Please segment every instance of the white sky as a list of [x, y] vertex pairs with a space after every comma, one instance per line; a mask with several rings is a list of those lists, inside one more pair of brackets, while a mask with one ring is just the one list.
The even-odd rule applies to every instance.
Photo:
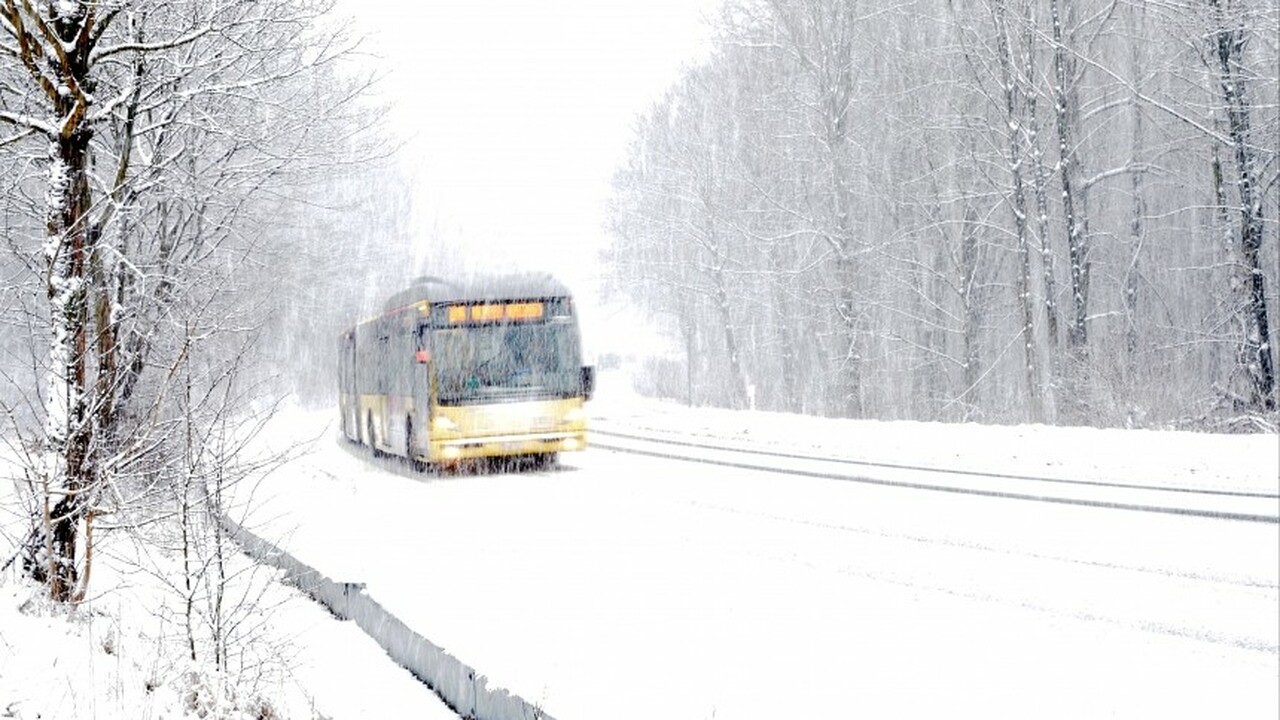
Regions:
[[709, 31], [704, 20], [715, 12], [719, 0], [344, 0], [343, 11], [356, 17], [356, 27], [373, 36], [371, 47], [394, 66], [387, 83], [396, 103], [388, 118], [392, 130], [413, 137], [402, 156], [415, 181], [415, 229], [420, 255], [435, 263], [479, 260], [517, 268], [552, 270], [576, 287], [592, 284], [598, 252], [604, 246], [603, 209], [613, 172], [624, 156], [636, 116], [646, 110], [678, 77], [681, 66], [705, 52]]

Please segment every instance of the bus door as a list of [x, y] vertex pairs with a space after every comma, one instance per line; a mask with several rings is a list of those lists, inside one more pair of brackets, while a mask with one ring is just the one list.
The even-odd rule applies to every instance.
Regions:
[[339, 357], [339, 403], [341, 418], [341, 429], [347, 438], [358, 441], [360, 436], [359, 427], [359, 399], [356, 381], [356, 341], [354, 329], [341, 335]]
[[414, 411], [413, 425], [410, 454], [427, 455], [429, 430], [434, 413], [434, 360], [432, 356], [430, 327], [425, 323], [418, 323], [413, 334], [413, 364], [410, 376], [410, 390]]

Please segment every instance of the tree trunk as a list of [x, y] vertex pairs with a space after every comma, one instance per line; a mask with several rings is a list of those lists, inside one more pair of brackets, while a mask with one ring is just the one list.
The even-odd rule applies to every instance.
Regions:
[[[799, 349], [797, 333], [792, 329], [797, 323], [789, 295], [792, 291], [791, 284], [786, 273], [779, 273], [770, 279], [771, 296], [770, 309], [775, 341], [779, 347], [782, 397], [777, 400], [775, 409], [788, 412], [803, 412], [805, 405], [800, 385], [798, 355]], [[770, 253], [774, 268], [787, 269], [791, 264], [785, 252], [776, 245]]]
[[[1036, 206], [1036, 231], [1038, 236], [1041, 283], [1040, 290], [1043, 294], [1044, 329], [1046, 347], [1042, 386], [1044, 422], [1057, 422], [1056, 391], [1060, 374], [1058, 354], [1061, 346], [1054, 257], [1051, 241], [1048, 204], [1048, 186], [1050, 182], [1045, 164], [1040, 138], [1041, 125], [1037, 107], [1037, 92], [1033, 89], [1025, 94], [1026, 107], [1025, 116], [1028, 148], [1032, 165], [1031, 177]], [[1032, 84], [1037, 76], [1035, 63], [1036, 51], [1035, 41], [1039, 34], [1031, 2], [1026, 5], [1024, 41], [1024, 58], [1025, 76]]]
[[[1074, 135], [1076, 116], [1073, 111], [1074, 79], [1074, 64], [1070, 50], [1066, 45], [1059, 0], [1050, 0], [1054, 49], [1055, 83], [1054, 89], [1056, 119], [1060, 156], [1060, 172], [1072, 294], [1072, 315], [1068, 330], [1068, 345], [1077, 359], [1084, 358], [1087, 346], [1087, 313], [1089, 282], [1089, 270], [1087, 222], [1082, 200], [1082, 190], [1076, 184], [1077, 174], [1080, 170]], [[1071, 0], [1063, 0], [1064, 5]]]
[[1138, 329], [1140, 260], [1144, 238], [1144, 222], [1146, 211], [1144, 197], [1143, 171], [1141, 167], [1141, 158], [1144, 141], [1144, 117], [1137, 86], [1142, 81], [1143, 71], [1140, 43], [1135, 39], [1142, 37], [1142, 6], [1137, 6], [1130, 11], [1131, 28], [1130, 33], [1134, 40], [1131, 47], [1131, 69], [1135, 89], [1131, 102], [1133, 121], [1131, 140], [1130, 167], [1132, 202], [1132, 212], [1130, 226], [1130, 261], [1125, 272], [1122, 291], [1126, 325], [1125, 330], [1125, 364], [1130, 390], [1134, 387], [1139, 341]]
[[92, 250], [93, 235], [86, 230], [86, 217], [91, 200], [87, 174], [91, 130], [82, 126], [57, 138], [51, 145], [53, 160], [50, 176], [46, 258], [49, 282], [47, 289], [53, 327], [46, 436], [51, 459], [50, 493], [46, 501], [53, 503], [47, 514], [48, 584], [51, 598], [64, 603], [73, 600], [80, 580], [76, 554], [80, 529], [89, 509], [88, 494], [95, 485], [96, 456], [92, 456], [94, 431], [87, 362], [89, 326], [88, 301], [90, 282], [87, 259]]
[[[963, 349], [963, 379], [964, 389], [961, 397], [968, 400], [964, 403], [969, 407], [980, 407], [980, 391], [978, 387], [981, 375], [981, 325], [982, 311], [978, 288], [978, 275], [979, 253], [977, 229], [978, 219], [973, 207], [967, 207], [961, 233], [961, 284], [964, 314]], [[964, 420], [969, 420], [971, 413], [966, 410]]]
[[1257, 410], [1270, 411], [1276, 409], [1275, 378], [1265, 287], [1265, 275], [1261, 264], [1260, 253], [1264, 232], [1261, 197], [1257, 185], [1257, 153], [1249, 144], [1251, 132], [1250, 107], [1246, 94], [1245, 79], [1240, 70], [1246, 38], [1245, 27], [1233, 23], [1225, 16], [1218, 0], [1208, 0], [1220, 23], [1213, 40], [1220, 75], [1219, 82], [1226, 108], [1228, 127], [1236, 162], [1236, 184], [1240, 205], [1240, 251], [1246, 276], [1243, 319], [1246, 330], [1238, 361], [1249, 383], [1248, 405]]
[[847, 254], [842, 254], [837, 262], [837, 277], [840, 284], [838, 304], [842, 340], [844, 348], [843, 357], [839, 358], [840, 368], [838, 386], [841, 398], [839, 416], [849, 418], [860, 418], [864, 416], [862, 399], [861, 358], [857, 324], [857, 311], [853, 289], [855, 266]]
[[1018, 104], [1018, 83], [1013, 74], [1013, 60], [1003, 2], [997, 1], [994, 6], [996, 25], [996, 43], [1003, 84], [1005, 109], [1008, 132], [1008, 164], [1012, 185], [1011, 202], [1017, 250], [1020, 263], [1017, 286], [1018, 298], [1022, 313], [1023, 369], [1029, 419], [1033, 422], [1042, 422], [1043, 409], [1036, 352], [1035, 308], [1032, 289], [1031, 253], [1023, 176], [1023, 153], [1021, 139], [1021, 121]]

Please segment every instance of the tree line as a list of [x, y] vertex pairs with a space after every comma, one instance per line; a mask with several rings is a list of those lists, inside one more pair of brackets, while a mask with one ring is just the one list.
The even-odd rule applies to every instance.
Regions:
[[27, 535], [11, 539], [19, 554], [0, 557], [0, 572], [18, 562], [57, 604], [72, 606], [87, 598], [95, 551], [108, 534], [124, 533], [156, 552], [181, 557], [186, 577], [166, 580], [188, 609], [177, 641], [221, 676], [250, 639], [230, 618], [247, 600], [229, 598], [225, 555], [234, 551], [219, 523], [226, 490], [279, 460], [250, 456], [244, 447], [280, 398], [300, 389], [313, 390], [330, 363], [318, 349], [364, 301], [365, 286], [407, 270], [403, 196], [395, 182], [379, 182], [393, 148], [366, 93], [375, 80], [355, 38], [332, 15], [332, 0], [50, 0], [0, 0], [0, 278], [0, 406], [5, 450], [21, 459], [20, 508], [0, 508], [26, 519]]
[[1276, 427], [1275, 332], [1280, 196], [1280, 10], [1271, 2], [1214, 0], [1156, 3], [1121, 0], [995, 0], [889, 3], [842, 0], [728, 0], [716, 21], [713, 49], [639, 119], [627, 160], [615, 175], [608, 256], [616, 290], [627, 293], [675, 336], [682, 356], [651, 361], [650, 374], [666, 380], [658, 390], [690, 402], [862, 418], [1086, 424], [1231, 430]]

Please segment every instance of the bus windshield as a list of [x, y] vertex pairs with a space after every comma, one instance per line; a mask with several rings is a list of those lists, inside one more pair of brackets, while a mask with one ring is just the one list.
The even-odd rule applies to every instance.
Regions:
[[575, 327], [571, 322], [553, 322], [544, 323], [497, 324], [441, 329], [433, 332], [433, 354], [438, 381], [438, 399], [443, 404], [457, 404], [467, 402], [496, 402], [544, 397], [570, 397], [580, 393], [580, 354]]

